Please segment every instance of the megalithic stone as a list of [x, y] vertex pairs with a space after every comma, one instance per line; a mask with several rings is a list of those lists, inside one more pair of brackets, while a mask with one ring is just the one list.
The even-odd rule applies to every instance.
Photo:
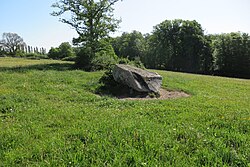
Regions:
[[157, 73], [151, 72], [138, 68], [128, 65], [121, 64], [117, 64], [114, 68], [112, 73], [115, 81], [126, 85], [135, 90], [139, 92], [148, 92], [148, 93], [152, 92], [157, 93], [159, 90], [161, 86], [162, 82], [162, 76]]

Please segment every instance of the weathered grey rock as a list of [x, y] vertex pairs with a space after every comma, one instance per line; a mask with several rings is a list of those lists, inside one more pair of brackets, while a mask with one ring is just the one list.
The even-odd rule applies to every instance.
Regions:
[[156, 73], [147, 71], [142, 69], [138, 68], [128, 65], [120, 64], [116, 64], [113, 70], [113, 76], [115, 80], [116, 81], [120, 83], [124, 84], [139, 92], [153, 92], [157, 93], [158, 92], [160, 87], [161, 87], [162, 81], [162, 76]]

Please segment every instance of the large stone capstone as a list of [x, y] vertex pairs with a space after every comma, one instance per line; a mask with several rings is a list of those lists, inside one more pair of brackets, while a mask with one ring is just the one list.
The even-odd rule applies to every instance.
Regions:
[[113, 76], [115, 80], [116, 81], [120, 83], [124, 84], [135, 90], [139, 92], [148, 92], [148, 93], [152, 92], [157, 93], [159, 90], [161, 86], [162, 82], [162, 76], [156, 73], [147, 71], [142, 69], [138, 68], [128, 65], [120, 64], [116, 64], [113, 70]]

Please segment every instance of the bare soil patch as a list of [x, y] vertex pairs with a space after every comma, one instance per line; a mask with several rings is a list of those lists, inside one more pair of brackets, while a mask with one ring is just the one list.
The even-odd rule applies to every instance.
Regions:
[[166, 90], [161, 88], [160, 91], [160, 97], [156, 98], [156, 97], [153, 98], [148, 95], [144, 96], [146, 95], [140, 95], [132, 97], [129, 96], [125, 94], [126, 95], [122, 95], [116, 96], [118, 99], [125, 100], [154, 100], [158, 99], [161, 100], [168, 99], [172, 99], [184, 97], [189, 97], [190, 95], [184, 92], [180, 91], [172, 91]]

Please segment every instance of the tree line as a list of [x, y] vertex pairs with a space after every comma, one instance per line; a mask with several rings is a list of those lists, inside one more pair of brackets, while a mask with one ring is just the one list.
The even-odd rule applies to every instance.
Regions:
[[166, 20], [155, 26], [152, 33], [144, 35], [136, 30], [131, 33], [124, 33], [120, 36], [113, 39], [112, 44], [116, 54], [120, 57], [126, 57], [131, 60], [140, 59], [147, 68], [184, 72], [216, 75], [236, 77], [250, 78], [250, 37], [247, 33], [237, 32], [219, 34], [209, 35], [205, 35], [201, 26], [197, 21], [193, 21], [176, 19], [177, 20]]
[[[153, 27], [152, 33], [144, 34], [140, 32], [136, 31], [129, 33], [124, 33], [120, 36], [114, 38], [110, 37], [110, 33], [116, 31], [121, 20], [115, 19], [113, 13], [113, 6], [120, 0], [59, 0], [51, 6], [58, 9], [51, 14], [54, 16], [58, 16], [62, 22], [68, 24], [74, 28], [79, 36], [73, 39], [73, 44], [77, 46], [72, 48], [69, 43], [62, 43], [58, 48], [51, 48], [48, 54], [48, 58], [58, 59], [73, 58], [76, 67], [86, 70], [96, 70], [105, 69], [116, 63], [129, 63], [132, 61], [139, 65], [143, 64], [147, 68], [205, 74], [250, 78], [250, 36], [246, 33], [238, 32], [208, 35], [204, 33], [202, 27], [197, 21], [183, 20], [179, 19], [173, 20], [166, 20], [159, 24]], [[20, 49], [20, 45], [13, 50]], [[31, 49], [27, 48], [25, 49], [29, 51]], [[67, 17], [70, 13], [71, 17]], [[0, 52], [4, 50], [0, 48]], [[3, 46], [0, 42], [0, 47]]]
[[46, 49], [42, 47], [43, 48], [34, 47], [27, 45], [24, 41], [22, 37], [15, 33], [4, 33], [2, 34], [2, 38], [0, 41], [0, 56], [2, 55], [19, 56], [27, 56], [35, 54], [45, 55], [46, 53]]
[[[202, 27], [197, 21], [181, 20], [182, 19], [170, 20], [166, 20], [154, 27], [152, 33], [148, 34], [143, 34], [137, 31], [130, 33], [123, 33], [120, 37], [112, 38], [109, 36], [110, 32], [115, 32], [118, 27], [120, 20], [115, 19], [113, 13], [113, 5], [120, 0], [60, 0], [52, 6], [58, 10], [52, 13], [53, 16], [59, 16], [61, 21], [73, 27], [80, 36], [72, 41], [80, 47], [77, 54], [76, 63], [78, 66], [88, 70], [95, 69], [94, 67], [101, 64], [101, 68], [106, 66], [104, 64], [108, 60], [112, 62], [123, 59], [122, 62], [126, 59], [132, 61], [136, 61], [140, 60], [147, 68], [196, 73], [250, 78], [250, 38], [248, 34], [239, 32], [221, 34], [209, 35], [204, 34]], [[64, 17], [64, 13], [71, 14], [71, 18]]]

